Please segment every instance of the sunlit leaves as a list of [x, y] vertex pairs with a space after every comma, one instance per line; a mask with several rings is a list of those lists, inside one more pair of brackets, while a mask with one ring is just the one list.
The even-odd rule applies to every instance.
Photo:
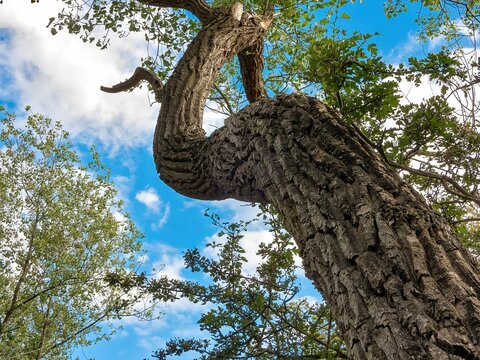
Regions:
[[169, 293], [164, 288], [170, 288], [170, 295], [176, 288], [178, 295], [195, 302], [209, 303], [209, 308], [201, 317], [198, 323], [200, 329], [208, 333], [208, 339], [173, 339], [167, 342], [165, 347], [155, 352], [154, 358], [165, 359], [169, 356], [179, 356], [188, 351], [194, 351], [200, 354], [199, 359], [238, 359], [301, 358], [305, 356], [314, 356], [320, 359], [335, 359], [344, 357], [344, 346], [337, 333], [329, 311], [324, 305], [297, 296], [300, 290], [297, 278], [295, 259], [296, 248], [289, 234], [284, 231], [280, 222], [270, 208], [264, 208], [261, 217], [269, 227], [273, 237], [271, 242], [260, 244], [257, 254], [262, 260], [256, 267], [256, 272], [252, 273], [247, 270], [246, 248], [241, 242], [246, 233], [249, 222], [228, 223], [223, 221], [216, 214], [207, 214], [213, 222], [219, 228], [218, 239], [207, 244], [208, 253], [212, 250], [215, 256], [205, 256], [197, 249], [188, 250], [185, 254], [186, 266], [193, 272], [201, 272], [212, 280], [209, 286], [200, 286], [194, 282], [184, 281], [162, 281], [163, 289], [149, 285], [153, 294]]
[[108, 320], [130, 313], [138, 294], [117, 291], [108, 287], [104, 276], [108, 273], [131, 271], [137, 264], [135, 257], [140, 249], [138, 239], [141, 235], [121, 208], [121, 202], [116, 199], [116, 191], [109, 179], [107, 171], [93, 150], [90, 164], [83, 166], [61, 125], [35, 113], [27, 117], [24, 128], [14, 115], [2, 112], [0, 144], [0, 358], [17, 359], [67, 359], [73, 346], [90, 344], [109, 337]]
[[364, 121], [370, 123], [383, 122], [398, 105], [400, 96], [397, 82], [392, 79], [393, 67], [385, 64], [377, 54], [377, 48], [371, 35], [355, 33], [348, 38], [345, 32], [338, 30], [334, 36], [321, 38], [313, 42], [309, 50], [307, 75], [309, 80], [321, 85], [323, 100], [328, 104], [339, 109], [343, 115], [348, 121], [359, 122]]
[[409, 11], [415, 11], [418, 15], [416, 20], [419, 27], [418, 36], [424, 40], [431, 39], [442, 36], [449, 40], [455, 41], [465, 36], [471, 36], [478, 32], [480, 23], [480, 2], [477, 0], [386, 0], [384, 7], [386, 16], [389, 18], [397, 16], [401, 13]]

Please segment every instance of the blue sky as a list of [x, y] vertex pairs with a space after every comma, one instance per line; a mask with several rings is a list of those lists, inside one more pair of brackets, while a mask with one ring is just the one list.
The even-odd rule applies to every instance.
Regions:
[[[182, 252], [187, 248], [204, 245], [207, 239], [215, 234], [215, 229], [203, 215], [206, 208], [211, 208], [228, 220], [249, 220], [257, 211], [236, 201], [208, 202], [189, 199], [176, 193], [161, 182], [156, 173], [150, 148], [159, 105], [151, 105], [151, 98], [145, 88], [132, 92], [113, 95], [99, 92], [100, 85], [111, 85], [129, 76], [146, 52], [146, 46], [141, 35], [120, 39], [113, 38], [110, 49], [101, 51], [64, 32], [52, 37], [45, 27], [49, 18], [58, 12], [59, 3], [45, 0], [33, 5], [27, 0], [5, 0], [0, 7], [0, 103], [19, 113], [28, 103], [34, 110], [62, 123], [81, 152], [94, 143], [108, 167], [132, 218], [145, 235], [144, 247], [149, 252], [146, 269], [163, 264], [163, 273], [173, 276], [187, 278], [191, 276], [183, 269]], [[165, 314], [162, 319], [145, 323], [132, 319], [123, 321], [124, 329], [111, 340], [76, 352], [80, 359], [137, 359], [148, 358], [151, 352], [168, 338], [178, 336], [193, 336], [199, 334], [195, 321], [202, 311], [202, 307], [184, 301], [161, 306], [160, 311]], [[351, 4], [349, 27], [363, 31], [382, 33], [378, 44], [383, 55], [393, 63], [423, 51], [414, 38], [414, 14], [403, 16], [393, 21], [386, 21], [382, 11], [382, 2], [375, 0], [365, 0], [363, 5]], [[260, 240], [268, 241], [269, 233], [257, 224], [244, 240], [251, 250], [246, 255], [255, 263], [254, 249]], [[206, 110], [205, 127], [208, 132], [222, 124], [222, 117]], [[307, 279], [301, 278], [306, 294], [314, 294]], [[411, 96], [420, 97], [429, 87], [414, 89]]]

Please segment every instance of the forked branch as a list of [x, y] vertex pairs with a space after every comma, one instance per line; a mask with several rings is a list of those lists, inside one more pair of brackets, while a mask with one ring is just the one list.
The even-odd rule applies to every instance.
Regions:
[[153, 72], [147, 69], [141, 67], [137, 67], [133, 75], [128, 79], [122, 82], [111, 87], [107, 87], [101, 86], [100, 89], [105, 92], [110, 93], [117, 93], [130, 90], [137, 86], [142, 81], [146, 81], [152, 86], [155, 96], [155, 100], [160, 103], [161, 101], [163, 90], [163, 85], [161, 81], [157, 75]]
[[[248, 56], [247, 63], [259, 68], [245, 87], [252, 90], [254, 102], [264, 94], [263, 84], [261, 80], [263, 40], [266, 29], [261, 18], [245, 12], [241, 3], [236, 3], [232, 6], [216, 9], [205, 8], [206, 13], [213, 14], [186, 49], [169, 78], [163, 86], [153, 74], [142, 68], [137, 69], [131, 78], [110, 88], [102, 87], [102, 91], [113, 92], [127, 91], [144, 79], [151, 84], [162, 104], [158, 118], [153, 141], [153, 153], [157, 171], [164, 182], [178, 192], [189, 197], [206, 200], [220, 200], [231, 197], [243, 201], [264, 202], [263, 192], [258, 191], [251, 176], [245, 177], [241, 171], [233, 173], [218, 168], [217, 164], [228, 164], [234, 155], [217, 146], [223, 141], [214, 140], [226, 135], [221, 131], [217, 131], [215, 137], [206, 137], [202, 127], [204, 110], [207, 98], [222, 66], [244, 50], [249, 49], [244, 55]], [[199, 12], [202, 7], [203, 1], [141, 0], [142, 2], [158, 6], [180, 7], [194, 11], [202, 19], [207, 18]]]

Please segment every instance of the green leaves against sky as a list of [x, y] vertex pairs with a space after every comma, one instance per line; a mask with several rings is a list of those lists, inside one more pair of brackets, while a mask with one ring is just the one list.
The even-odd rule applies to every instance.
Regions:
[[88, 345], [109, 337], [111, 330], [107, 325], [114, 319], [133, 314], [141, 315], [132, 307], [138, 299], [138, 293], [120, 292], [109, 286], [105, 278], [108, 273], [123, 273], [133, 270], [138, 264], [136, 257], [140, 249], [140, 233], [122, 210], [122, 203], [116, 197], [117, 193], [108, 177], [108, 173], [93, 149], [91, 162], [84, 167], [61, 126], [40, 115], [30, 114], [25, 125], [1, 108], [0, 150], [0, 359], [68, 359], [74, 346]]

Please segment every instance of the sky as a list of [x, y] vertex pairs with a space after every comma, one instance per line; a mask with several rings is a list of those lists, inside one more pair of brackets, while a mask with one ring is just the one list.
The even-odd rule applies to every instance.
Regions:
[[[112, 178], [119, 190], [119, 195], [125, 202], [125, 209], [145, 235], [144, 244], [147, 255], [145, 267], [161, 269], [161, 274], [186, 279], [191, 275], [183, 268], [182, 252], [191, 247], [202, 247], [217, 231], [203, 215], [208, 207], [227, 220], [248, 220], [254, 217], [258, 210], [234, 200], [211, 202], [192, 200], [176, 193], [160, 181], [154, 167], [151, 145], [159, 104], [152, 104], [152, 97], [144, 87], [129, 93], [109, 94], [99, 91], [101, 85], [112, 85], [130, 76], [146, 52], [146, 44], [140, 34], [121, 39], [112, 38], [112, 45], [106, 50], [101, 51], [93, 45], [84, 43], [77, 37], [61, 32], [53, 38], [46, 26], [49, 18], [59, 11], [59, 2], [44, 0], [32, 5], [29, 0], [5, 0], [0, 6], [0, 104], [6, 105], [9, 110], [21, 114], [26, 105], [30, 105], [33, 111], [62, 122], [79, 151], [84, 151], [90, 145], [95, 145], [103, 160], [111, 170]], [[122, 320], [124, 328], [113, 337], [111, 341], [76, 350], [79, 359], [147, 359], [152, 351], [171, 337], [200, 335], [196, 322], [204, 307], [184, 301], [180, 301], [172, 304], [162, 304], [159, 309], [164, 315], [160, 320], [141, 322], [133, 318]], [[369, 6], [351, 5], [351, 27], [359, 30], [382, 33], [379, 45], [381, 53], [393, 64], [422, 51], [422, 47], [415, 41], [413, 17], [408, 15], [388, 23], [383, 14], [380, 0], [364, 0]], [[268, 241], [270, 236], [267, 230], [256, 222], [243, 241], [249, 250], [247, 254], [252, 270], [258, 261], [254, 250], [261, 241]], [[208, 110], [205, 114], [204, 128], [209, 133], [222, 124], [223, 117]], [[300, 277], [305, 295], [315, 295], [309, 282], [305, 277]], [[405, 89], [420, 98], [428, 87], [416, 89]]]

